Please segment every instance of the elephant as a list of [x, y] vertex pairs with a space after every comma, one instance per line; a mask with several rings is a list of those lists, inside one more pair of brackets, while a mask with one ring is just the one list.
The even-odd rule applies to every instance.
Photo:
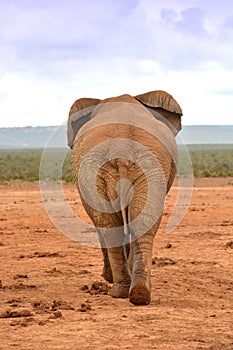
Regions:
[[75, 101], [70, 109], [67, 125], [67, 134], [68, 144], [72, 151], [71, 163], [73, 176], [84, 208], [98, 232], [104, 263], [102, 276], [109, 282], [113, 284], [110, 292], [112, 297], [119, 298], [127, 298], [135, 305], [148, 305], [151, 301], [151, 278], [152, 254], [154, 238], [160, 224], [166, 196], [176, 175], [177, 163], [177, 145], [175, 139], [176, 134], [181, 130], [181, 118], [183, 114], [181, 108], [174, 98], [165, 91], [157, 90], [135, 96], [126, 94], [105, 99], [81, 98]]

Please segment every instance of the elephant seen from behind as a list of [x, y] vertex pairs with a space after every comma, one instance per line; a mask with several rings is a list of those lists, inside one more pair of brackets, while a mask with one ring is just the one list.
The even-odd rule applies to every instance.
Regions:
[[103, 277], [112, 284], [111, 295], [118, 298], [128, 298], [134, 305], [145, 305], [151, 302], [151, 273], [153, 242], [161, 220], [165, 199], [175, 177], [177, 161], [177, 147], [175, 139], [176, 134], [181, 130], [181, 121], [182, 111], [179, 105], [171, 95], [163, 91], [153, 91], [133, 97], [127, 94], [102, 100], [89, 98], [82, 98], [75, 101], [70, 110], [67, 128], [68, 143], [72, 150], [72, 170], [82, 203], [88, 215], [91, 219], [98, 233], [104, 259]]

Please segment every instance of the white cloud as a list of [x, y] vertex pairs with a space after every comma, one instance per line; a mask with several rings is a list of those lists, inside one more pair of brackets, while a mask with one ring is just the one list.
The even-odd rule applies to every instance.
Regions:
[[32, 2], [28, 0], [13, 0], [0, 3], [0, 38], [1, 42], [0, 63], [0, 126], [27, 125], [47, 125], [64, 123], [70, 106], [75, 99], [86, 96], [103, 98], [124, 93], [137, 94], [156, 89], [164, 89], [173, 95], [184, 109], [184, 124], [227, 124], [233, 122], [228, 118], [232, 112], [233, 70], [233, 16], [232, 0], [224, 0], [219, 2], [196, 0], [168, 0], [164, 3], [152, 0], [86, 1], [69, 0], [65, 2], [61, 0], [36, 0]]
[[59, 91], [55, 85], [50, 82], [43, 82], [36, 80], [32, 77], [28, 76], [27, 77], [16, 74], [7, 74], [0, 79], [0, 96], [2, 96], [0, 103], [1, 126], [7, 126], [9, 127], [30, 125], [34, 126], [41, 125], [52, 125], [57, 124], [56, 116], [60, 116], [64, 114], [63, 120], [68, 112], [65, 107], [63, 101], [65, 97], [64, 92], [61, 100], [60, 97], [61, 90]]
[[[83, 73], [77, 72], [72, 79], [65, 81], [63, 85], [50, 80], [36, 79], [30, 75], [26, 76], [9, 74], [5, 75], [0, 81], [1, 85], [0, 93], [3, 97], [0, 104], [1, 126], [46, 125], [58, 125], [63, 123], [67, 118], [70, 106], [76, 98], [87, 97], [105, 98], [126, 93], [133, 95], [157, 89], [161, 89], [171, 93], [181, 106], [184, 113], [183, 121], [184, 125], [201, 124], [231, 124], [230, 116], [233, 106], [233, 102], [229, 92], [232, 87], [233, 71], [228, 71], [211, 62], [198, 71], [164, 71], [154, 60], [139, 60], [123, 62], [118, 58], [109, 62], [99, 62], [97, 70], [96, 64], [90, 61], [84, 65]], [[115, 74], [110, 74], [112, 66], [116, 67]], [[85, 75], [88, 70], [88, 79]]]

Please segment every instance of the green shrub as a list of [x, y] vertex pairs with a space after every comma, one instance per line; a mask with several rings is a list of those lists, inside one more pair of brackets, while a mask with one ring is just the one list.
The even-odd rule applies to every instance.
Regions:
[[[191, 146], [188, 146], [190, 156], [192, 163], [193, 173], [195, 177], [233, 177], [233, 147], [230, 145], [222, 145], [207, 147], [203, 145], [198, 147], [197, 144], [195, 147]], [[39, 149], [31, 149], [29, 150], [4, 150], [0, 151], [0, 181], [16, 180], [15, 179], [27, 181], [39, 181], [39, 175], [40, 163], [43, 150]], [[73, 182], [71, 167], [71, 152], [68, 152], [63, 164], [62, 177], [66, 183]], [[63, 151], [58, 149], [51, 151], [51, 172], [48, 176], [52, 180], [58, 180], [58, 176], [52, 169], [59, 168], [59, 157]], [[185, 152], [181, 149], [179, 152], [179, 164], [178, 171], [180, 176], [184, 176], [190, 173], [185, 158]]]

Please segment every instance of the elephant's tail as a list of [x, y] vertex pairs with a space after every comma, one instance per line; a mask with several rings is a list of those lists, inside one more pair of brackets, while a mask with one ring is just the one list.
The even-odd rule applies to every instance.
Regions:
[[118, 160], [117, 158], [117, 165], [120, 179], [119, 188], [120, 204], [122, 215], [124, 227], [124, 232], [127, 236], [129, 234], [128, 217], [128, 209], [127, 209], [129, 201], [131, 184], [127, 178], [127, 169], [129, 165], [129, 161], [128, 160], [119, 158]]
[[122, 208], [122, 214], [124, 226], [124, 234], [127, 235], [129, 234], [128, 222], [127, 217], [127, 212], [126, 208]]

